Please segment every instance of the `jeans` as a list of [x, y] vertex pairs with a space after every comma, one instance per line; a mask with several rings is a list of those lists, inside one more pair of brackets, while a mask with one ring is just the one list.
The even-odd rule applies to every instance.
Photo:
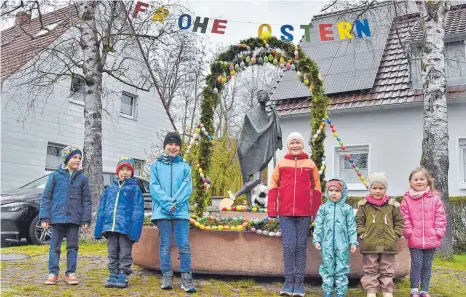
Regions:
[[172, 234], [174, 233], [179, 254], [180, 266], [180, 272], [191, 272], [191, 254], [189, 240], [189, 221], [182, 219], [160, 219], [162, 220], [155, 220], [160, 234], [160, 268], [163, 273], [170, 271], [172, 269], [170, 256], [172, 241]]
[[78, 250], [79, 225], [71, 224], [55, 224], [51, 226], [51, 238], [49, 252], [49, 274], [59, 275], [60, 248], [64, 237], [66, 233], [67, 264], [67, 269], [65, 274], [74, 273], [76, 272]]
[[108, 267], [110, 272], [117, 274], [122, 273], [127, 275], [131, 274], [132, 256], [132, 249], [133, 243], [127, 235], [119, 233], [113, 232], [107, 232], [106, 236], [107, 238], [108, 260]]
[[282, 236], [283, 251], [284, 269], [285, 279], [291, 281], [298, 282], [302, 282], [304, 279], [306, 263], [307, 249], [307, 245], [311, 220], [311, 217], [279, 217]]

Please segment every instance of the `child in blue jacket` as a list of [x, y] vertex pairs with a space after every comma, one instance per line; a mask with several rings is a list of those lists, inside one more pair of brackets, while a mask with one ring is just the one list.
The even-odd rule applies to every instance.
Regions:
[[132, 245], [139, 240], [141, 234], [144, 218], [144, 199], [141, 190], [137, 184], [134, 174], [134, 159], [122, 156], [117, 164], [116, 171], [118, 178], [114, 183], [106, 188], [101, 198], [97, 216], [95, 231], [95, 239], [101, 239], [104, 235], [107, 240], [108, 254], [110, 277], [104, 286], [108, 288], [114, 287], [121, 288], [125, 288], [129, 285], [127, 276], [131, 273], [132, 255]]
[[187, 292], [195, 292], [196, 290], [192, 282], [191, 254], [189, 240], [189, 202], [192, 191], [192, 187], [191, 168], [189, 164], [185, 163], [179, 155], [181, 146], [181, 138], [179, 134], [175, 132], [170, 132], [165, 136], [164, 145], [165, 152], [151, 165], [150, 172], [150, 190], [152, 198], [152, 221], [157, 225], [160, 235], [160, 268], [163, 274], [161, 289], [173, 289], [171, 279], [173, 274], [171, 264], [170, 254], [172, 241], [172, 233], [174, 233], [179, 252], [181, 279], [181, 288]]
[[49, 274], [45, 284], [48, 285], [54, 285], [58, 282], [60, 251], [60, 247], [66, 234], [67, 264], [67, 269], [65, 273], [66, 282], [71, 285], [78, 285], [79, 281], [76, 276], [77, 259], [79, 244], [78, 240], [79, 234], [79, 228], [82, 226], [84, 230], [90, 225], [92, 204], [90, 187], [87, 177], [79, 170], [82, 158], [82, 153], [79, 148], [72, 146], [68, 146], [61, 151], [63, 163], [57, 170], [49, 175], [47, 182], [40, 200], [40, 208], [39, 217], [43, 228], [51, 228], [51, 236], [49, 252]]

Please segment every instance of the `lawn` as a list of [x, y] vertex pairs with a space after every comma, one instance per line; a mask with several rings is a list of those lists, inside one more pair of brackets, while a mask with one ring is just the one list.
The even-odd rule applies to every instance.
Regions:
[[[75, 287], [68, 286], [64, 281], [62, 276], [57, 286], [47, 286], [41, 285], [47, 275], [47, 258], [48, 246], [22, 246], [2, 248], [1, 253], [6, 254], [20, 254], [29, 255], [28, 259], [22, 260], [1, 262], [1, 275], [2, 289], [1, 296], [6, 297], [57, 297], [70, 297], [75, 296], [94, 297], [142, 296], [146, 297], [179, 296], [213, 296], [217, 297], [236, 296], [255, 297], [276, 296], [281, 284], [282, 279], [258, 278], [239, 278], [217, 276], [195, 275], [198, 293], [188, 295], [179, 289], [180, 280], [178, 274], [173, 281], [177, 289], [171, 291], [164, 291], [159, 289], [160, 283], [160, 272], [146, 270], [139, 267], [133, 267], [134, 272], [130, 278], [130, 287], [126, 289], [107, 289], [102, 286], [108, 275], [106, 253], [106, 247], [104, 243], [91, 244], [83, 242], [80, 246], [78, 264], [78, 276], [81, 280], [81, 284]], [[466, 255], [455, 255], [454, 261], [445, 261], [437, 258], [434, 263], [434, 273], [431, 286], [431, 297], [457, 297], [466, 295]], [[322, 296], [319, 280], [306, 280], [306, 296], [315, 297]], [[394, 297], [409, 296], [409, 279], [405, 278], [396, 281], [397, 290]], [[352, 280], [347, 297], [361, 297], [365, 295], [359, 286], [359, 280]], [[61, 272], [65, 269], [66, 251], [63, 245], [62, 249]]]

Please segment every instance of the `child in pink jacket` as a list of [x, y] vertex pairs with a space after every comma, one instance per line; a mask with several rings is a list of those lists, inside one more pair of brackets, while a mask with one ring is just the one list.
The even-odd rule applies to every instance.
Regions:
[[[408, 245], [410, 249], [411, 261], [411, 270], [410, 274], [411, 290], [410, 297], [431, 297], [428, 292], [435, 249], [441, 246], [441, 242], [446, 232], [447, 221], [445, 213], [445, 208], [439, 193], [434, 188], [434, 180], [429, 171], [424, 168], [417, 168], [411, 172], [409, 177], [410, 189], [404, 196], [400, 209], [404, 217], [404, 235], [408, 240]], [[421, 291], [417, 291], [420, 283]]]

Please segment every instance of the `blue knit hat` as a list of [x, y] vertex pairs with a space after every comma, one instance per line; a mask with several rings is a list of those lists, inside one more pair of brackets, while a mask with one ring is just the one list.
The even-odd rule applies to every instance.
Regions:
[[116, 174], [117, 176], [122, 166], [128, 166], [130, 169], [132, 173], [132, 176], [134, 176], [134, 159], [130, 157], [127, 157], [123, 156], [122, 158], [121, 156], [117, 164], [116, 170]]
[[65, 166], [67, 165], [69, 161], [74, 155], [78, 154], [82, 156], [82, 151], [78, 148], [70, 145], [66, 147], [61, 151], [61, 153], [62, 159]]

